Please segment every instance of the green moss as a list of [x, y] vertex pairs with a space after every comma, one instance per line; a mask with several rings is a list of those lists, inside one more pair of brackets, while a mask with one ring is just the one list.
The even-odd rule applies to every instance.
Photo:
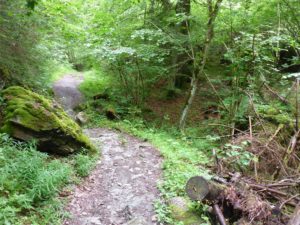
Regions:
[[175, 204], [171, 204], [170, 207], [170, 209], [172, 213], [172, 217], [178, 221], [182, 222], [185, 225], [197, 225], [202, 223], [203, 221], [197, 214], [190, 209], [186, 209]]
[[6, 105], [4, 112], [4, 123], [0, 131], [10, 134], [13, 130], [14, 124], [20, 124], [24, 127], [32, 131], [37, 132], [45, 132], [51, 130], [56, 130], [57, 133], [63, 133], [73, 138], [79, 142], [83, 144], [84, 147], [92, 151], [92, 152], [96, 152], [95, 148], [90, 142], [88, 138], [84, 135], [79, 125], [74, 122], [59, 105], [47, 99], [46, 98], [31, 91], [18, 86], [14, 86], [6, 89], [7, 90], [2, 91], [2, 95], [5, 101]]
[[272, 107], [270, 107], [266, 110], [266, 114], [269, 115], [275, 115], [279, 113], [279, 110], [276, 109]]
[[[279, 105], [276, 105], [274, 106], [270, 105], [257, 105], [257, 107], [259, 115], [277, 124], [281, 124], [288, 125], [291, 127], [293, 127], [293, 119], [288, 111], [288, 109]], [[277, 106], [277, 108], [275, 107], [275, 106]]]

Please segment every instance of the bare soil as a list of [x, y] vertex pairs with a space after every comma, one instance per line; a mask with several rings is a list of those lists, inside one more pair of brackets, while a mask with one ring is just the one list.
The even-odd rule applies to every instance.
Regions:
[[[97, 128], [93, 129], [86, 129], [85, 132], [91, 139], [101, 150], [101, 158], [93, 172], [78, 186], [74, 188], [72, 194], [68, 196], [69, 204], [65, 207], [72, 217], [64, 221], [64, 225], [120, 225], [124, 224], [131, 225], [147, 225], [158, 224], [155, 213], [154, 206], [154, 202], [159, 196], [157, 185], [161, 177], [161, 167], [162, 159], [158, 151], [148, 143], [126, 134], [108, 129]], [[81, 94], [78, 90], [78, 87], [84, 78], [73, 75], [67, 75], [60, 80], [56, 82], [53, 88], [56, 97], [67, 110], [73, 110], [77, 105], [81, 103], [83, 98]]]
[[88, 178], [79, 186], [75, 188], [74, 192], [70, 197], [70, 203], [67, 208], [72, 215], [72, 219], [65, 222], [65, 224], [76, 225], [90, 224], [105, 225], [119, 225], [128, 223], [132, 225], [134, 221], [141, 221], [133, 224], [139, 225], [148, 224], [156, 224], [155, 214], [153, 204], [159, 195], [157, 188], [157, 183], [161, 174], [161, 158], [158, 152], [148, 144], [128, 135], [105, 129], [97, 128], [85, 130], [87, 134], [99, 147], [101, 144], [102, 155], [101, 159], [96, 168]]

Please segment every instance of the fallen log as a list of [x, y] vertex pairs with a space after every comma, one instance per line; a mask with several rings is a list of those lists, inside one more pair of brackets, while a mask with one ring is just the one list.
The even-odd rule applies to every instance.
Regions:
[[[196, 177], [192, 177], [187, 183], [186, 187], [186, 191], [189, 197], [193, 200], [201, 201], [206, 204], [213, 206], [214, 211], [213, 212], [217, 218], [220, 224], [226, 224], [226, 218], [232, 222], [232, 220], [236, 221], [241, 218], [245, 216], [246, 219], [250, 221], [257, 220], [261, 221], [266, 220], [272, 213], [272, 208], [269, 202], [263, 201], [260, 196], [255, 193], [250, 189], [248, 185], [240, 181], [236, 184], [226, 182], [221, 184], [214, 181], [208, 181], [202, 177], [198, 176]], [[235, 215], [235, 218], [232, 217]]]
[[186, 186], [186, 191], [189, 197], [193, 200], [201, 201], [204, 200], [211, 203], [209, 204], [214, 206], [213, 207], [213, 211], [221, 225], [225, 225], [227, 224], [224, 216], [222, 212], [222, 211], [217, 203], [217, 200], [225, 188], [225, 186], [212, 182], [205, 180], [203, 177], [199, 176], [195, 176], [197, 177], [192, 177], [188, 182]]
[[212, 181], [208, 181], [202, 177], [200, 176], [197, 176], [193, 177], [187, 182], [186, 187], [186, 191], [189, 197], [193, 200], [201, 201], [204, 200], [213, 202], [214, 201], [218, 198], [226, 187], [226, 186]]
[[214, 204], [213, 206], [214, 212], [216, 215], [221, 225], [226, 225], [226, 221], [224, 216], [219, 206], [217, 205], [219, 204]]

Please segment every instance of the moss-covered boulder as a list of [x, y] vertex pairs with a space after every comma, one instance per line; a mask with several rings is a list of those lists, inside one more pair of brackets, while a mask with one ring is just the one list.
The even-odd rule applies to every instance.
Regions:
[[175, 197], [169, 200], [169, 205], [172, 215], [173, 218], [181, 222], [185, 225], [198, 225], [203, 223], [204, 221], [193, 211], [189, 208], [189, 206], [190, 202], [186, 199], [182, 197]]
[[18, 86], [14, 86], [8, 88], [1, 92], [4, 102], [3, 112], [4, 117], [0, 131], [8, 133], [14, 138], [26, 141], [33, 139], [37, 139], [39, 150], [47, 152], [62, 155], [66, 155], [86, 149], [90, 153], [96, 152], [95, 147], [91, 144], [89, 140], [83, 133], [79, 125], [72, 120], [58, 104], [49, 100], [42, 96], [31, 91]]

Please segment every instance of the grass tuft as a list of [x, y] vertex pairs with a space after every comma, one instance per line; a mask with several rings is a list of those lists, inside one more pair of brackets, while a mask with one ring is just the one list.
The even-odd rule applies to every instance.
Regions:
[[12, 224], [16, 225], [21, 224], [61, 224], [61, 220], [64, 216], [63, 203], [63, 199], [59, 198], [59, 193], [69, 184], [73, 183], [77, 180], [76, 175], [83, 176], [87, 176], [89, 172], [93, 167], [97, 158], [92, 158], [79, 154], [71, 158], [56, 159], [44, 153], [37, 151], [35, 142], [24, 143], [16, 141], [12, 139], [6, 134], [0, 134], [0, 217], [0, 224]]
[[93, 156], [94, 157], [88, 156], [90, 155], [77, 154], [74, 158], [75, 163], [74, 167], [76, 174], [80, 177], [84, 177], [88, 176], [91, 170], [95, 167], [97, 158]]

